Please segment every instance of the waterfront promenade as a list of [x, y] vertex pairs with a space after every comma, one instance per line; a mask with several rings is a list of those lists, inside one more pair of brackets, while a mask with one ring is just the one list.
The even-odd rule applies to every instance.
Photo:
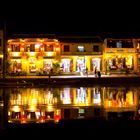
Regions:
[[0, 85], [2, 85], [2, 83], [12, 83], [10, 84], [16, 83], [17, 85], [21, 83], [26, 85], [26, 83], [30, 83], [30, 84], [35, 86], [52, 85], [76, 85], [80, 84], [82, 85], [89, 84], [93, 85], [106, 84], [104, 85], [108, 84], [111, 85], [115, 84], [128, 85], [128, 84], [135, 85], [140, 85], [140, 74], [115, 74], [103, 75], [102, 73], [101, 77], [96, 77], [95, 75], [91, 74], [87, 75], [67, 75], [43, 76], [16, 76], [6, 77], [6, 79], [0, 79]]

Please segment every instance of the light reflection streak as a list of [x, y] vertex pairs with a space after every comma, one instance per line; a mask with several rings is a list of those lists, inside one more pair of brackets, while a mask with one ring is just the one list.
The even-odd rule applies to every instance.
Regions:
[[[130, 90], [132, 89], [127, 90], [123, 88], [110, 88], [102, 87], [104, 88], [93, 87], [89, 88], [81, 87], [79, 88], [62, 88], [58, 90], [48, 89], [50, 88], [42, 89], [44, 88], [36, 89], [37, 88], [31, 89], [23, 89], [13, 90], [10, 94], [8, 108], [8, 116], [9, 122], [15, 121], [15, 119], [20, 119], [18, 120], [22, 123], [32, 122], [28, 120], [33, 120], [33, 122], [40, 123], [44, 123], [48, 121], [49, 120], [56, 122], [57, 122], [61, 119], [65, 119], [65, 112], [66, 108], [70, 110], [73, 110], [78, 113], [79, 112], [75, 110], [81, 108], [81, 106], [84, 110], [88, 107], [92, 108], [91, 109], [92, 113], [96, 107], [103, 108], [104, 112], [111, 111], [116, 111], [116, 109], [120, 110], [122, 107], [124, 112], [125, 111], [130, 110], [134, 111], [134, 109], [137, 106], [138, 102], [137, 98], [138, 94], [136, 91]], [[73, 117], [77, 118], [78, 114], [74, 113], [76, 114]]]

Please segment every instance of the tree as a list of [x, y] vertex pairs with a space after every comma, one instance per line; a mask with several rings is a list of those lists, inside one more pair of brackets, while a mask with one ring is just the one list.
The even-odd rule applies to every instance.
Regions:
[[60, 63], [57, 61], [53, 63], [53, 72], [55, 73], [59, 73], [60, 67]]

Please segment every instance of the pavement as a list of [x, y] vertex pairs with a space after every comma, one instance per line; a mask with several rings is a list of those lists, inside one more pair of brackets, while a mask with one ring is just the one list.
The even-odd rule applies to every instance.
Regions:
[[[93, 78], [97, 78], [99, 77], [92, 74], [87, 74], [89, 75], [59, 75], [51, 76], [51, 78], [81, 78], [88, 77], [91, 78], [89, 77]], [[102, 74], [101, 77], [111, 77], [109, 78], [114, 77], [140, 77], [140, 74]], [[49, 76], [40, 76], [33, 75], [29, 76], [9, 76], [5, 78], [18, 78], [16, 79], [21, 78], [49, 78]]]

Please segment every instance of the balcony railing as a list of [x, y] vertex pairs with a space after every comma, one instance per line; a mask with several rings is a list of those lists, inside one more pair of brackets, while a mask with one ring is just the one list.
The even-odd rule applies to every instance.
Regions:
[[105, 52], [111, 52], [109, 53], [120, 52], [132, 52], [130, 53], [135, 52], [135, 49], [133, 48], [105, 48]]
[[61, 52], [61, 55], [101, 55], [103, 53], [101, 52]]

